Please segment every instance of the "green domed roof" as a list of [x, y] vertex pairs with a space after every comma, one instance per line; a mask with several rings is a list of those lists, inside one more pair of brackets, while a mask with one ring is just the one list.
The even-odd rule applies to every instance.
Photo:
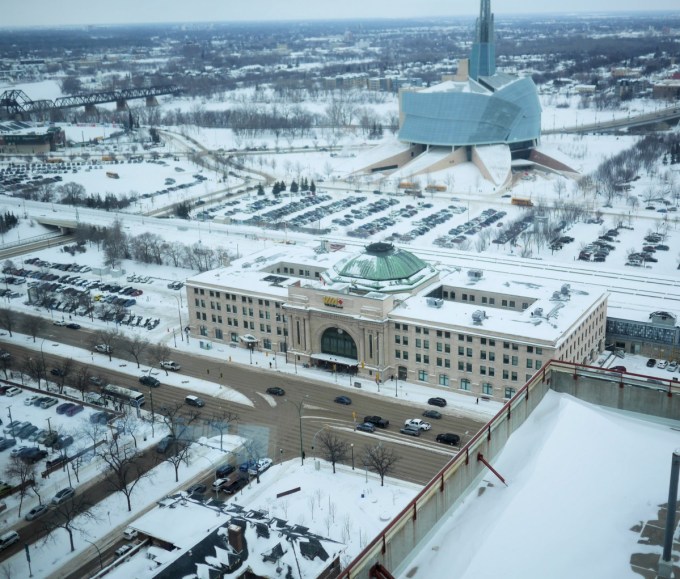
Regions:
[[422, 270], [428, 268], [428, 264], [408, 251], [396, 248], [391, 243], [378, 242], [367, 246], [364, 253], [350, 259], [343, 264], [337, 272], [344, 277], [375, 281], [405, 280], [410, 278]]

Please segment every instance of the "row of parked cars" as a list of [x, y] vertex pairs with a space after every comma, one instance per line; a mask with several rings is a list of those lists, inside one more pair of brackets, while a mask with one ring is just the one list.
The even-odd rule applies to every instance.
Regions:
[[670, 372], [680, 371], [680, 364], [675, 360], [669, 362], [665, 360], [661, 360], [657, 361], [656, 359], [650, 358], [645, 365], [650, 368], [657, 367], [655, 368], [664, 369]]

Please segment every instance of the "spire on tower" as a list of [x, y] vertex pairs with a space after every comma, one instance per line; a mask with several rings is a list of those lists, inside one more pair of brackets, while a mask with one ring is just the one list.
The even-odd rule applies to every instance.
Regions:
[[492, 76], [495, 72], [495, 67], [494, 16], [491, 11], [490, 0], [480, 0], [480, 11], [479, 16], [476, 22], [476, 37], [472, 49], [470, 60], [470, 65], [469, 76], [476, 81], [480, 76]]

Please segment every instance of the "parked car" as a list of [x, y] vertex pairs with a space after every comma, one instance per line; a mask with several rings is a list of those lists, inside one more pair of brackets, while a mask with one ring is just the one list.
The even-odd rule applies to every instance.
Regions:
[[94, 346], [94, 350], [100, 353], [104, 353], [107, 354], [111, 353], [111, 347], [105, 344], [98, 344]]
[[404, 426], [411, 426], [417, 428], [421, 430], [426, 430], [426, 431], [431, 429], [431, 424], [418, 418], [412, 418], [414, 419], [409, 419], [405, 421]]
[[12, 397], [17, 395], [21, 393], [22, 389], [18, 387], [11, 387], [6, 390], [5, 395], [9, 397]]
[[211, 486], [213, 491], [218, 491], [220, 490], [229, 483], [229, 479], [227, 478], [218, 478], [213, 482]]
[[132, 550], [133, 546], [130, 544], [125, 544], [117, 549], [114, 553], [116, 557], [120, 558], [127, 554], [128, 552]]
[[65, 376], [65, 375], [64, 371], [60, 368], [53, 368], [50, 370], [50, 374], [57, 377], [61, 377]]
[[286, 391], [282, 388], [278, 387], [271, 387], [266, 389], [266, 393], [271, 395], [278, 396], [284, 396]]
[[625, 366], [620, 366], [620, 365], [618, 366], [614, 366], [609, 369], [616, 372], [618, 372], [625, 373], [627, 370]]
[[40, 504], [30, 510], [25, 516], [25, 520], [32, 521], [46, 514], [49, 510], [48, 505]]
[[226, 478], [232, 473], [236, 470], [234, 466], [230, 464], [224, 464], [216, 469], [216, 478]]
[[128, 527], [124, 530], [123, 534], [123, 538], [126, 540], [131, 540], [135, 539], [138, 535], [138, 531], [137, 530], [130, 527]]
[[181, 365], [173, 361], [160, 361], [160, 366], [162, 369], [174, 371], [178, 371], [181, 369]]
[[4, 550], [13, 544], [19, 541], [20, 537], [17, 531], [12, 530], [7, 532], [0, 536], [0, 551]]
[[65, 402], [61, 404], [59, 404], [56, 408], [56, 413], [59, 414], [65, 414], [69, 408], [70, 408], [76, 404], [69, 402]]
[[655, 359], [649, 358], [646, 364], [647, 367], [651, 368], [656, 366], [657, 362], [657, 360]]
[[447, 403], [445, 399], [440, 397], [433, 397], [428, 400], [428, 404], [440, 407], [444, 407], [448, 404]]
[[666, 369], [670, 372], [675, 372], [678, 368], [678, 362], [674, 360], [670, 362]]
[[421, 432], [421, 429], [417, 427], [412, 426], [408, 425], [410, 426], [404, 426], [404, 427], [400, 429], [400, 433], [412, 436], [420, 436]]
[[344, 405], [351, 405], [352, 401], [350, 400], [352, 399], [347, 396], [338, 396], [333, 400], [337, 403]]
[[197, 483], [192, 485], [186, 491], [188, 495], [201, 494], [205, 494], [207, 487], [205, 484]]
[[58, 404], [58, 400], [55, 398], [50, 397], [46, 397], [41, 401], [40, 406], [41, 408], [46, 409], [54, 405]]
[[63, 320], [55, 320], [54, 322], [53, 320], [53, 325], [58, 326], [65, 326], [68, 324]]
[[31, 395], [33, 396], [29, 396], [24, 399], [24, 405], [29, 406], [31, 405], [40, 397], [36, 395]]
[[156, 451], [159, 453], [166, 453], [175, 440], [175, 437], [172, 435], [168, 435], [159, 441], [156, 447]]
[[76, 323], [70, 323], [66, 325], [67, 328], [77, 330], [81, 328], [81, 325]]
[[26, 452], [19, 456], [23, 461], [30, 464], [34, 464], [47, 457], [48, 453], [47, 451], [39, 448], [31, 448]]
[[368, 422], [364, 422], [364, 423], [359, 424], [356, 426], [356, 430], [359, 431], [367, 432], [371, 433], [375, 432], [376, 427], [372, 423]]
[[84, 406], [77, 404], [73, 404], [71, 407], [64, 412], [65, 415], [71, 417], [80, 412], [84, 410]]
[[162, 383], [157, 379], [149, 375], [144, 375], [139, 378], [139, 382], [144, 385], [146, 386], [153, 387], [159, 387]]
[[435, 410], [425, 410], [422, 415], [425, 417], [435, 419], [441, 419], [442, 415], [441, 413]]
[[369, 423], [380, 428], [387, 428], [389, 425], [389, 420], [383, 418], [379, 416], [372, 415], [370, 416], [364, 416], [364, 423]]
[[273, 462], [272, 458], [261, 458], [254, 462], [256, 463], [252, 467], [248, 469], [248, 473], [254, 476], [258, 474], [261, 474], [272, 466]]
[[59, 450], [63, 449], [71, 445], [75, 441], [71, 435], [59, 435], [53, 445], [53, 448]]
[[460, 442], [460, 436], [456, 434], [452, 433], [441, 433], [436, 436], [436, 441], [441, 443], [446, 444], [453, 446], [458, 446]]
[[56, 493], [52, 500], [52, 504], [57, 505], [61, 504], [72, 498], [75, 494], [75, 490], [71, 487], [67, 487], [62, 489]]

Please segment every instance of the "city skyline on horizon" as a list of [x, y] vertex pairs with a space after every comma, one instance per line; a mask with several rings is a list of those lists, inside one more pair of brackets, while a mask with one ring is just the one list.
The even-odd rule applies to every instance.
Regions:
[[[92, 9], [92, 3], [85, 0], [64, 0], [61, 4], [44, 0], [30, 1], [12, 5], [4, 14], [3, 28], [46, 27], [98, 25], [157, 24], [253, 22], [365, 19], [383, 18], [394, 19], [465, 16], [473, 17], [479, 14], [479, 0], [453, 3], [449, 0], [424, 0], [416, 5], [407, 0], [375, 0], [368, 5], [360, 0], [347, 0], [343, 3], [330, 6], [307, 0], [292, 0], [285, 4], [268, 0], [252, 0], [246, 5], [240, 6], [237, 14], [227, 5], [217, 4], [212, 0], [195, 0], [190, 3], [178, 0], [147, 0], [141, 4], [132, 0], [120, 0], [108, 11]], [[517, 7], [511, 0], [491, 0], [491, 11], [500, 16], [540, 14], [590, 14], [603, 13], [679, 11], [677, 0], [650, 0], [642, 11], [637, 0], [600, 1], [573, 0], [567, 10], [562, 2], [547, 0]]]

